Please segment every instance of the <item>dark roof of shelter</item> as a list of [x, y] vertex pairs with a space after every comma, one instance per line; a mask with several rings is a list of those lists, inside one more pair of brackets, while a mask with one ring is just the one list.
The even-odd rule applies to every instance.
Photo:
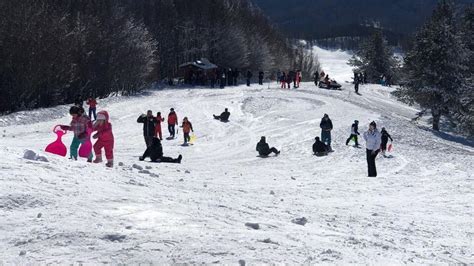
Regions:
[[205, 70], [215, 69], [219, 67], [218, 66], [212, 63], [207, 59], [206, 58], [202, 58], [202, 59], [194, 61], [195, 62], [188, 62], [180, 65], [179, 67], [182, 68], [190, 66], [192, 66]]

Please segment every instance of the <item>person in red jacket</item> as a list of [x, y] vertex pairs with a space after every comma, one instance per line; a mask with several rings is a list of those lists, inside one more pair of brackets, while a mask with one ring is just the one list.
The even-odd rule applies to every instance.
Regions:
[[194, 132], [192, 124], [188, 119], [186, 116], [183, 120], [182, 126], [181, 126], [183, 129], [184, 141], [184, 145], [185, 145], [189, 142], [191, 138], [190, 137], [190, 133], [191, 131]]
[[163, 140], [162, 135], [161, 123], [165, 121], [165, 119], [161, 117], [161, 112], [158, 112], [156, 118], [157, 122], [155, 126], [155, 137], [159, 137], [160, 140]]
[[175, 130], [175, 126], [178, 125], [178, 119], [177, 115], [174, 110], [174, 108], [171, 108], [168, 117], [168, 128], [170, 135], [169, 139], [171, 139], [175, 138], [175, 134], [176, 134]]
[[93, 126], [93, 130], [98, 132], [92, 137], [97, 140], [93, 147], [96, 157], [93, 163], [102, 163], [102, 148], [104, 148], [107, 160], [106, 167], [113, 167], [113, 159], [114, 137], [112, 131], [112, 126], [109, 120], [109, 115], [107, 111], [101, 111], [97, 114], [97, 118]]
[[98, 119], [97, 118], [96, 109], [97, 102], [95, 98], [90, 96], [86, 102], [86, 103], [89, 107], [89, 118], [92, 119], [92, 115], [94, 115], [94, 120]]

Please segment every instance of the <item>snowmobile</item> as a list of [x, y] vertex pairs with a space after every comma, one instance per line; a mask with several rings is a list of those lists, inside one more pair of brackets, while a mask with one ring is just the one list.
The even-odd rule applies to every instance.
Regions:
[[333, 90], [339, 90], [342, 86], [334, 80], [330, 80], [329, 84], [325, 83], [327, 82], [320, 81], [318, 85], [319, 88]]

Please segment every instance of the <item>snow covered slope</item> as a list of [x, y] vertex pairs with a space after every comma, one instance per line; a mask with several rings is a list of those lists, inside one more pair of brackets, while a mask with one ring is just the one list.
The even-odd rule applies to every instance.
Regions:
[[[208, 89], [152, 91], [141, 96], [112, 98], [100, 102], [99, 109], [107, 109], [111, 115], [116, 141], [116, 166], [111, 169], [81, 161], [75, 162], [41, 152], [54, 137], [50, 130], [54, 125], [68, 123], [67, 106], [12, 115], [0, 118], [0, 192], [0, 262], [23, 264], [29, 262], [52, 263], [84, 262], [89, 263], [238, 263], [240, 259], [248, 263], [371, 263], [375, 264], [428, 263], [473, 263], [473, 147], [441, 137], [411, 122], [417, 110], [400, 103], [391, 97], [388, 89], [373, 85], [361, 87], [362, 96], [357, 96], [347, 83], [341, 91], [319, 90], [309, 83], [296, 90], [280, 90], [275, 84], [212, 90]], [[188, 116], [195, 129], [197, 137], [196, 146], [181, 147], [181, 131], [178, 140], [164, 141], [165, 156], [184, 156], [182, 165], [158, 164], [137, 161], [145, 147], [137, 117], [148, 109], [167, 113], [170, 107], [175, 107], [179, 117]], [[373, 120], [386, 127], [395, 139], [393, 159], [377, 158], [379, 178], [366, 178], [365, 150], [344, 145], [354, 118], [361, 121], [361, 132]], [[333, 140], [335, 152], [325, 158], [314, 157], [310, 151], [314, 137], [320, 135], [319, 122], [324, 113], [328, 113], [334, 122]], [[261, 135], [266, 135], [270, 144], [282, 150], [280, 156], [263, 159], [256, 157], [255, 146]], [[212, 114], [220, 113], [227, 106], [232, 114], [231, 122], [224, 124], [212, 119]], [[22, 159], [26, 148], [47, 157], [49, 162]], [[295, 224], [291, 220], [304, 217], [309, 221], [304, 225]], [[259, 223], [259, 230], [248, 227], [244, 223]], [[68, 133], [64, 142], [69, 144], [72, 137]]]

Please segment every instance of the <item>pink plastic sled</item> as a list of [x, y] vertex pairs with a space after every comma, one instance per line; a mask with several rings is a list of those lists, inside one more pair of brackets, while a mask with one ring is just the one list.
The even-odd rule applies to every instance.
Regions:
[[90, 138], [92, 131], [91, 129], [87, 129], [87, 140], [83, 143], [81, 145], [79, 151], [79, 157], [86, 158], [88, 158], [92, 151], [92, 148], [93, 146], [91, 141]]
[[67, 153], [67, 149], [65, 145], [63, 144], [62, 140], [62, 136], [66, 134], [68, 132], [66, 131], [61, 129], [59, 125], [56, 125], [53, 130], [53, 131], [57, 136], [57, 140], [47, 146], [45, 150], [46, 152], [65, 157]]
[[388, 149], [387, 147], [388, 152], [392, 152], [393, 149], [393, 145], [391, 144], [389, 144]]

